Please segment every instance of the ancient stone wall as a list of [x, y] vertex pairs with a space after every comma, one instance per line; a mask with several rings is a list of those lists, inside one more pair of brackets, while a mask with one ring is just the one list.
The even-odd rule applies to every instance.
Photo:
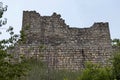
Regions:
[[[96, 63], [100, 63], [104, 65], [111, 55], [112, 50], [110, 34], [109, 30], [109, 26], [107, 22], [105, 23], [101, 22], [97, 23], [94, 23], [91, 27], [87, 28], [75, 28], [69, 27], [61, 17], [59, 14], [54, 13], [50, 16], [42, 16], [34, 11], [24, 11], [23, 14], [23, 20], [22, 31], [24, 32], [25, 36], [26, 39], [24, 44], [16, 45], [16, 50], [18, 51], [17, 53], [26, 55], [29, 58], [34, 56], [36, 59], [40, 59], [48, 64], [48, 66], [52, 69], [70, 69], [77, 70], [83, 68], [84, 66], [85, 61], [91, 61]], [[17, 56], [18, 56], [18, 54], [14, 55]]]

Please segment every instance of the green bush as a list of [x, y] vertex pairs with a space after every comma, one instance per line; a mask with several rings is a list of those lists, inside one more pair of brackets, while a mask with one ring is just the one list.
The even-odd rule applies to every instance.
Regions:
[[79, 76], [77, 80], [113, 80], [111, 76], [111, 68], [109, 67], [102, 67], [98, 64], [94, 64], [90, 62], [88, 62], [87, 64], [86, 62], [86, 67], [83, 71], [81, 75]]
[[113, 67], [113, 76], [118, 80], [120, 80], [120, 51], [119, 53], [115, 53], [113, 57], [113, 61], [112, 59], [113, 63], [112, 61]]

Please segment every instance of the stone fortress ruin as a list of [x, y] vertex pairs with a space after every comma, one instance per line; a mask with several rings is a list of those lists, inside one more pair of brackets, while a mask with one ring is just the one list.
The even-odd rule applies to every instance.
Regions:
[[20, 53], [14, 55], [17, 56], [23, 54], [27, 56], [29, 58], [34, 57], [43, 61], [46, 62], [51, 69], [67, 69], [78, 70], [85, 67], [84, 66], [84, 65], [86, 61], [90, 61], [96, 63], [100, 63], [104, 65], [105, 65], [108, 59], [110, 58], [112, 50], [111, 39], [110, 37], [109, 26], [107, 22], [103, 23], [103, 22], [94, 23], [91, 27], [87, 28], [75, 28], [69, 27], [61, 17], [59, 14], [54, 13], [50, 16], [42, 16], [38, 13], [34, 11], [25, 11], [24, 10], [23, 15], [22, 32], [24, 33], [24, 38], [23, 42], [25, 43], [15, 45], [15, 53]]

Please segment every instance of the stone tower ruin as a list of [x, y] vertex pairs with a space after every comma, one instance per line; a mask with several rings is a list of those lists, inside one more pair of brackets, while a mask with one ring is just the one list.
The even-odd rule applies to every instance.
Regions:
[[109, 26], [107, 22], [103, 23], [103, 22], [94, 23], [91, 27], [87, 28], [75, 28], [69, 27], [61, 17], [59, 14], [54, 13], [50, 16], [42, 16], [38, 13], [34, 11], [24, 11], [23, 14], [23, 19], [22, 30], [24, 34], [24, 43], [22, 44], [16, 45], [16, 52], [20, 54], [18, 54], [14, 55], [17, 56], [23, 54], [27, 56], [28, 58], [35, 57], [38, 59], [38, 58], [47, 63], [50, 68], [53, 69], [69, 69], [78, 70], [84, 67], [84, 63], [87, 61], [90, 61], [96, 63], [106, 64], [107, 60], [110, 58], [112, 50], [111, 39], [110, 37]]

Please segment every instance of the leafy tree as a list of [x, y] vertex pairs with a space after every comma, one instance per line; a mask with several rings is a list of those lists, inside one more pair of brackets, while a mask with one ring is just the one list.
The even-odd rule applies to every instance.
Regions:
[[113, 39], [112, 42], [113, 46], [120, 46], [120, 39]]
[[5, 17], [4, 20], [1, 19], [5, 11], [6, 13], [7, 9], [7, 5], [6, 4], [4, 8], [3, 5], [3, 4], [4, 3], [0, 2], [0, 28], [3, 24], [4, 26], [7, 22], [7, 19]]
[[21, 57], [22, 58], [16, 58], [18, 59], [14, 58], [11, 54], [13, 53], [9, 54], [7, 53], [7, 49], [8, 49], [14, 46], [15, 43], [17, 39], [18, 35], [14, 35], [13, 30], [12, 32], [13, 28], [11, 27], [7, 30], [10, 34], [12, 36], [8, 39], [5, 39], [0, 41], [0, 80], [17, 80], [15, 79], [20, 78], [26, 75], [27, 71], [29, 70], [28, 67], [27, 60], [25, 58]]
[[[10, 27], [9, 28], [7, 31], [7, 33], [8, 31], [11, 37], [8, 39], [4, 39], [0, 41], [0, 80], [15, 80], [22, 77], [23, 75], [24, 77], [28, 69], [27, 63], [25, 59], [26, 58], [21, 58], [15, 59], [11, 54], [13, 53], [9, 54], [7, 53], [7, 49], [13, 47], [16, 42], [18, 38], [18, 35], [15, 35], [13, 31], [13, 29], [14, 28]], [[4, 8], [2, 2], [0, 2], [0, 18], [2, 18], [3, 13], [7, 10], [7, 6], [5, 7]], [[6, 22], [5, 22], [1, 20], [0, 21], [0, 26], [5, 25]]]

